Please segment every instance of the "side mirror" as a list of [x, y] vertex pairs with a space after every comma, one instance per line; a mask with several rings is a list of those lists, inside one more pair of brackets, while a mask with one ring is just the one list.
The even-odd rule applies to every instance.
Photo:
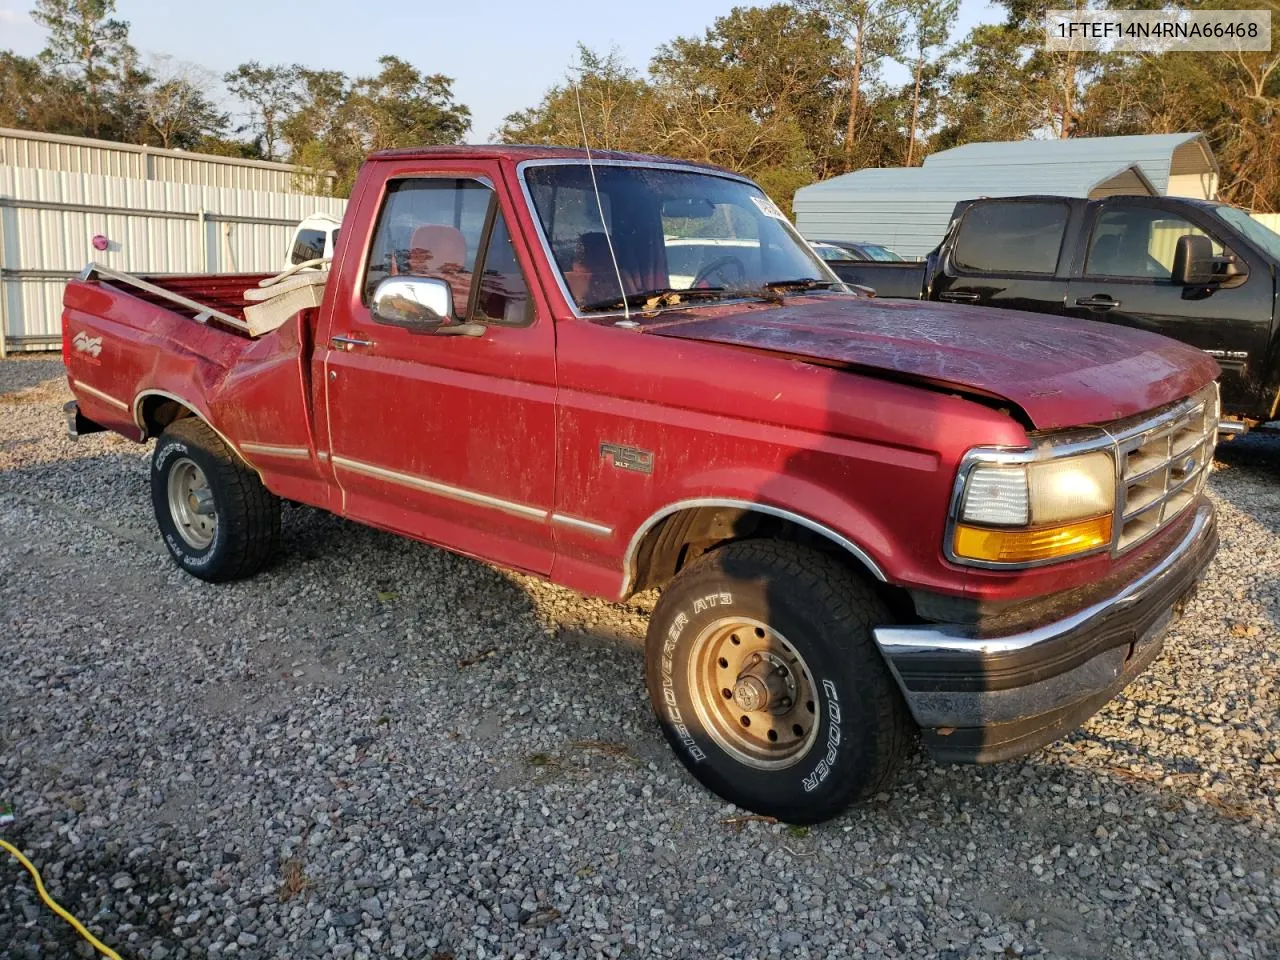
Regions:
[[449, 284], [441, 279], [417, 277], [389, 277], [380, 282], [374, 293], [371, 309], [375, 319], [379, 322], [425, 332], [431, 332], [451, 320], [453, 315], [452, 294]]
[[1235, 279], [1247, 277], [1248, 272], [1235, 256], [1214, 256], [1212, 242], [1207, 236], [1189, 234], [1178, 237], [1170, 277], [1174, 283], [1183, 286], [1200, 286], [1219, 285]]
[[449, 282], [438, 278], [420, 277], [389, 277], [380, 282], [373, 295], [371, 313], [378, 322], [407, 329], [414, 332], [444, 335], [478, 336], [484, 333], [484, 325], [475, 323], [454, 323], [453, 298]]

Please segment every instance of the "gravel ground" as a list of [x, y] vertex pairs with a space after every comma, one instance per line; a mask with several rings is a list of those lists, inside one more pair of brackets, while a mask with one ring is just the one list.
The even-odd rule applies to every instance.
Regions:
[[[215, 588], [181, 574], [162, 551], [149, 510], [146, 449], [110, 435], [67, 441], [59, 410], [67, 394], [56, 359], [0, 363], [0, 622], [6, 666], [0, 673], [0, 798], [13, 804], [18, 822], [2, 831], [40, 864], [52, 893], [127, 958], [484, 957], [1009, 957], [1280, 957], [1280, 440], [1248, 437], [1227, 447], [1211, 486], [1221, 508], [1223, 549], [1157, 665], [1079, 732], [1026, 760], [992, 767], [940, 767], [918, 754], [893, 790], [821, 827], [798, 829], [744, 818], [693, 783], [669, 753], [648, 711], [640, 647], [648, 606], [604, 603], [304, 509], [287, 510], [281, 562], [251, 582]], [[39, 905], [25, 872], [0, 856], [0, 956], [17, 958], [89, 955], [69, 929]]]

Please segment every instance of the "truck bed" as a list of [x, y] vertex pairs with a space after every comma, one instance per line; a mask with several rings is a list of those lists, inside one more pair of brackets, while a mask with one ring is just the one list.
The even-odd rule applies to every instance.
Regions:
[[832, 261], [827, 264], [843, 281], [875, 289], [877, 297], [900, 299], [920, 299], [923, 289], [927, 266], [925, 262], [836, 261]]
[[[92, 276], [96, 281], [135, 298], [193, 320], [202, 317], [201, 322], [212, 321], [246, 336], [244, 307], [249, 303], [244, 296], [245, 291], [255, 287], [270, 274], [233, 274], [134, 276], [99, 270]], [[216, 314], [222, 314], [240, 323], [227, 323]], [[165, 293], [190, 301], [193, 305], [184, 304]], [[198, 309], [194, 305], [211, 308], [214, 313]]]

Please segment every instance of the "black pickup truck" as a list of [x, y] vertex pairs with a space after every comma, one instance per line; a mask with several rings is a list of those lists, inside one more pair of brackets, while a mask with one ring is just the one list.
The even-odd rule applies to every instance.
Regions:
[[958, 204], [944, 239], [923, 263], [835, 262], [828, 264], [843, 280], [875, 289], [878, 296], [967, 303], [1105, 321], [1148, 329], [1196, 346], [1217, 359], [1222, 369], [1222, 401], [1224, 416], [1253, 424], [1276, 419], [1280, 395], [1280, 236], [1238, 208], [1216, 202], [1167, 197], [1114, 196], [1098, 200], [1045, 196], [971, 200]]

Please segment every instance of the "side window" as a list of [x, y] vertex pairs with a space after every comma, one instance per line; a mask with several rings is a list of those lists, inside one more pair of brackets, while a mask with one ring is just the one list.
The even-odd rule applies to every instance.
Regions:
[[319, 230], [305, 229], [299, 231], [295, 238], [290, 257], [290, 263], [296, 265], [310, 260], [323, 258], [325, 254], [325, 233]]
[[482, 263], [476, 313], [478, 317], [489, 321], [513, 325], [523, 325], [531, 321], [531, 307], [528, 288], [520, 267], [505, 221], [500, 211], [496, 211], [487, 249]]
[[987, 202], [977, 203], [964, 214], [954, 248], [954, 260], [957, 267], [968, 271], [993, 274], [1032, 274], [1051, 275], [1055, 273], [1070, 209], [1066, 204], [1050, 202]]
[[492, 192], [489, 187], [473, 179], [425, 178], [396, 180], [389, 184], [372, 243], [364, 290], [365, 303], [369, 302], [378, 284], [388, 276], [422, 276], [443, 279], [451, 284], [456, 316], [467, 317], [473, 272], [484, 233]]
[[[1207, 236], [1204, 231], [1182, 218], [1157, 209], [1138, 206], [1113, 206], [1104, 210], [1096, 220], [1090, 241], [1085, 270], [1087, 276], [1131, 279], [1170, 280], [1177, 240], [1185, 234]], [[1224, 253], [1222, 245], [1211, 237], [1215, 255]]]

